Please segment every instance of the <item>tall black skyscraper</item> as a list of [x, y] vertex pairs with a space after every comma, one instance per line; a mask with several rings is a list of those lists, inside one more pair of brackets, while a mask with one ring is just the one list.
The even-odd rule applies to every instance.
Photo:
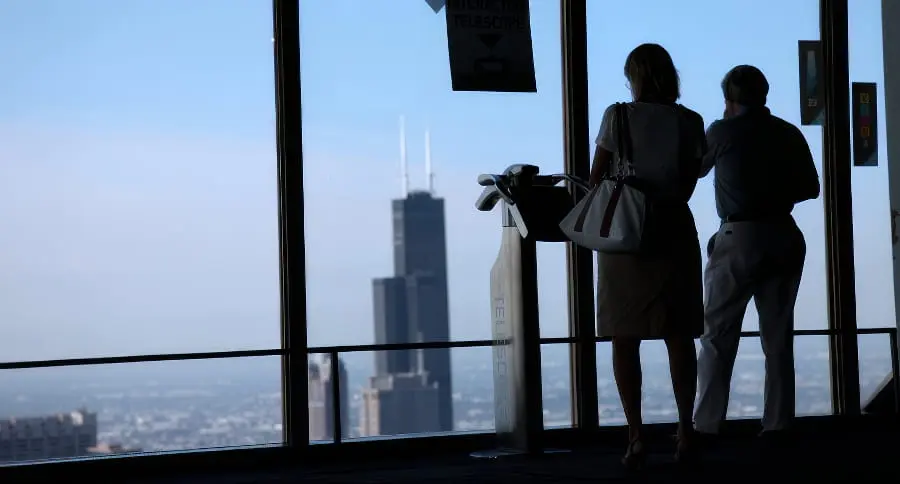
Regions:
[[[395, 276], [373, 280], [374, 315], [376, 344], [449, 340], [449, 311], [444, 201], [425, 191], [417, 191], [392, 202], [394, 259]], [[453, 427], [452, 392], [449, 349], [423, 351], [393, 352], [378, 352], [376, 358], [376, 376], [406, 373], [423, 373], [430, 385], [436, 386], [439, 427], [436, 431], [451, 431]]]

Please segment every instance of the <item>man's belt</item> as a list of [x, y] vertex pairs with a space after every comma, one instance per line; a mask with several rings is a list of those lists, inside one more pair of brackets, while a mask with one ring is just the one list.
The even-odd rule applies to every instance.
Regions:
[[776, 211], [778, 212], [758, 213], [740, 213], [728, 216], [722, 219], [722, 223], [749, 222], [765, 220], [770, 219], [790, 216], [790, 212]]

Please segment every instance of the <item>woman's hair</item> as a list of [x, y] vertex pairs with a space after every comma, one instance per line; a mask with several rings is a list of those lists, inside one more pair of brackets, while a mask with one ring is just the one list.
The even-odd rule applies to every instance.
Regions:
[[675, 103], [680, 97], [680, 80], [670, 54], [661, 45], [650, 43], [638, 45], [627, 57], [624, 68], [624, 73], [630, 84], [634, 100], [640, 102]]
[[722, 81], [721, 86], [725, 100], [734, 102], [741, 105], [749, 107], [758, 107], [766, 105], [769, 88], [769, 84], [764, 74], [756, 67], [749, 65], [739, 65], [730, 70], [725, 76]]

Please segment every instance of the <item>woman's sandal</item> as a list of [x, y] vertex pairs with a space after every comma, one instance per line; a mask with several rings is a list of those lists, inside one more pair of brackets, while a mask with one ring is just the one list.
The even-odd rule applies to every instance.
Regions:
[[641, 440], [638, 438], [631, 441], [628, 446], [626, 453], [622, 459], [622, 463], [625, 468], [629, 470], [636, 470], [642, 468], [647, 458], [644, 446]]
[[680, 466], [689, 467], [699, 464], [700, 456], [696, 442], [692, 437], [690, 445], [687, 440], [676, 436], [676, 451], [674, 457], [675, 463]]

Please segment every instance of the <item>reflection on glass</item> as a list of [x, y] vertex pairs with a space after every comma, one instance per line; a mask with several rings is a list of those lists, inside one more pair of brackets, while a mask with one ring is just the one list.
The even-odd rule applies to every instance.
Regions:
[[197, 360], [0, 371], [0, 415], [4, 416], [0, 423], [0, 463], [42, 459], [107, 455], [122, 453], [204, 449], [208, 448], [282, 443], [281, 361], [279, 357], [254, 357], [216, 360]]
[[0, 24], [0, 62], [5, 72], [0, 78], [0, 276], [0, 359], [8, 361], [162, 353], [276, 348], [280, 345], [279, 285], [271, 2], [232, 2], [132, 1], [116, 6], [105, 0], [3, 2]]

